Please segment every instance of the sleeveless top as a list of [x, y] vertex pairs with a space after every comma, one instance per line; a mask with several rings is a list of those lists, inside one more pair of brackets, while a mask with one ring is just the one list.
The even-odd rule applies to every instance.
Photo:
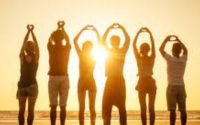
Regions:
[[153, 74], [154, 59], [154, 58], [147, 57], [147, 58], [140, 57], [137, 61], [138, 69], [138, 74], [136, 74], [140, 77], [149, 77], [150, 75], [150, 78]]
[[34, 84], [37, 84], [36, 76], [38, 67], [38, 63], [36, 63], [36, 62], [33, 58], [32, 62], [29, 63], [24, 59], [23, 63], [21, 63], [21, 67], [20, 72], [21, 72], [20, 79], [18, 83], [18, 87], [21, 88], [26, 88]]

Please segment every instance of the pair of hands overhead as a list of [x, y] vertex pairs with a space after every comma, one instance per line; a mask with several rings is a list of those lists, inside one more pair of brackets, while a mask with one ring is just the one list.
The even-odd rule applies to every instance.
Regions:
[[177, 37], [179, 36], [174, 35], [170, 35], [166, 37], [165, 40], [166, 41], [171, 41], [172, 42], [179, 41], [181, 40]]
[[34, 27], [34, 25], [30, 24], [28, 24], [27, 27], [28, 31], [33, 31]]
[[97, 33], [97, 29], [92, 25], [87, 25], [80, 31], [91, 30], [96, 31]]
[[117, 28], [121, 29], [125, 29], [121, 24], [117, 23], [113, 23], [112, 25], [108, 27], [109, 31], [111, 29], [117, 29]]

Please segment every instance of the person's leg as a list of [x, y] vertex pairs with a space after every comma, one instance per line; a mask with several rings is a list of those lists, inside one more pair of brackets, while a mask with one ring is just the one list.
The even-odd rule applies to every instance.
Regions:
[[89, 90], [89, 105], [90, 113], [91, 125], [95, 125], [96, 116], [95, 105], [96, 95], [96, 91], [92, 92], [94, 91], [90, 92]]
[[176, 119], [176, 111], [174, 110], [170, 110], [170, 125], [175, 125]]
[[181, 124], [184, 125], [186, 125], [187, 121], [187, 117], [186, 106], [186, 93], [184, 85], [183, 87], [182, 85], [179, 89], [178, 98], [177, 96], [178, 105], [180, 113]]
[[120, 104], [119, 106], [117, 106], [119, 110], [120, 120], [120, 125], [127, 125], [127, 115], [125, 103]]
[[155, 102], [156, 92], [150, 92], [149, 95], [149, 107], [150, 121], [150, 125], [154, 125], [155, 121], [155, 107], [154, 109]]
[[66, 107], [64, 106], [60, 106], [60, 124], [63, 125], [65, 124], [66, 114]]
[[56, 123], [56, 119], [57, 115], [56, 112], [58, 100], [58, 82], [55, 78], [51, 77], [50, 77], [49, 81], [48, 90], [49, 94], [50, 108], [50, 115], [51, 125], [55, 125]]
[[81, 91], [79, 92], [78, 93], [79, 107], [79, 125], [84, 125], [84, 118], [85, 104], [85, 99], [86, 91]]
[[186, 125], [187, 121], [187, 114], [186, 110], [182, 110], [180, 111], [181, 113], [181, 125]]
[[176, 100], [177, 96], [177, 91], [176, 87], [172, 86], [168, 86], [167, 89], [167, 103], [168, 109], [170, 112], [170, 125], [175, 125], [176, 117], [176, 102], [177, 98]]
[[142, 125], [146, 125], [146, 118], [147, 120], [146, 115], [146, 93], [144, 92], [139, 92], [139, 99], [141, 111], [141, 113]]
[[104, 125], [110, 125], [111, 118], [112, 106], [113, 105], [112, 102], [108, 97], [109, 97], [108, 92], [107, 94], [105, 90], [104, 92], [102, 104], [102, 114]]
[[110, 104], [106, 105], [104, 105], [103, 108], [103, 119], [104, 125], [110, 125], [111, 123], [111, 119], [112, 105]]
[[31, 97], [33, 98], [29, 97], [28, 100], [28, 116], [27, 121], [28, 125], [32, 125], [33, 124], [34, 116], [34, 110], [36, 99], [35, 97]]
[[60, 81], [59, 91], [60, 99], [60, 125], [64, 125], [65, 124], [66, 114], [66, 107], [68, 96], [69, 86], [69, 82], [68, 77], [65, 77], [64, 79]]
[[25, 121], [24, 117], [25, 109], [26, 105], [25, 107], [26, 103], [26, 97], [20, 97], [19, 99], [18, 97], [19, 104], [19, 108], [18, 117], [18, 121], [19, 125], [24, 125], [24, 121]]
[[56, 116], [57, 118], [56, 110], [57, 106], [52, 106], [54, 105], [50, 106], [51, 110], [50, 108], [50, 113], [51, 125], [55, 125], [56, 123]]

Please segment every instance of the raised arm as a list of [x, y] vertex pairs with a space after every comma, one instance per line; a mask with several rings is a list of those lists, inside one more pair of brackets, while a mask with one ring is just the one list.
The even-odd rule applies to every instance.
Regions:
[[100, 35], [97, 29], [93, 26], [92, 26], [94, 31], [95, 31], [97, 37], [98, 43], [100, 43], [100, 39], [101, 39]]
[[186, 55], [187, 57], [188, 53], [188, 50], [184, 44], [182, 43], [178, 37], [176, 37], [178, 43], [179, 42], [180, 43], [183, 49], [183, 55]]
[[82, 29], [81, 30], [76, 36], [74, 39], [74, 43], [76, 51], [78, 54], [79, 56], [81, 52], [81, 50], [78, 44], [78, 40], [80, 36], [87, 27], [88, 26], [85, 27]]
[[64, 38], [66, 42], [66, 45], [70, 47], [71, 48], [70, 40], [69, 37], [64, 28], [65, 22], [63, 21], [61, 21], [60, 24], [58, 22], [59, 27], [58, 25], [58, 28], [63, 31]]
[[160, 49], [159, 49], [162, 56], [165, 57], [166, 53], [165, 51], [165, 47], [167, 42], [170, 41], [170, 37], [172, 36], [167, 36], [162, 44], [161, 43]]
[[137, 43], [138, 37], [141, 32], [141, 28], [137, 33], [134, 39], [133, 44], [133, 48], [134, 54], [137, 60], [140, 56], [140, 54], [137, 47]]
[[23, 42], [20, 52], [19, 56], [22, 62], [23, 57], [24, 59], [24, 55], [25, 45], [26, 41], [28, 41], [29, 33], [30, 35], [29, 25], [27, 25], [27, 28], [28, 30]]
[[151, 47], [151, 58], [155, 58], [156, 54], [155, 49], [155, 42], [151, 31], [147, 28], [146, 29], [146, 30], [149, 34], [150, 35]]
[[103, 36], [101, 40], [101, 43], [104, 47], [105, 48], [108, 50], [109, 48], [107, 44], [106, 40], [111, 29], [113, 28], [112, 25], [108, 27]]
[[35, 47], [34, 50], [35, 48], [35, 59], [38, 64], [39, 58], [40, 53], [39, 52], [39, 48], [37, 40], [33, 31], [34, 27], [35, 26], [31, 25], [32, 26], [31, 33]]
[[122, 48], [125, 53], [126, 53], [129, 47], [130, 43], [130, 38], [125, 28], [120, 24], [118, 24], [119, 27], [122, 31], [125, 37], [125, 41], [123, 47]]

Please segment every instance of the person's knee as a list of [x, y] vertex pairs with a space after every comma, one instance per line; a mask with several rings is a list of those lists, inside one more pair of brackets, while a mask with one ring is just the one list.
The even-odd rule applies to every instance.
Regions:
[[60, 106], [61, 113], [62, 112], [66, 112], [66, 107], [64, 106]]
[[186, 110], [182, 110], [180, 111], [181, 115], [186, 115], [187, 114]]
[[175, 116], [176, 115], [176, 111], [174, 110], [170, 110], [170, 114], [171, 116]]
[[52, 113], [56, 113], [57, 106], [51, 106], [51, 111]]

